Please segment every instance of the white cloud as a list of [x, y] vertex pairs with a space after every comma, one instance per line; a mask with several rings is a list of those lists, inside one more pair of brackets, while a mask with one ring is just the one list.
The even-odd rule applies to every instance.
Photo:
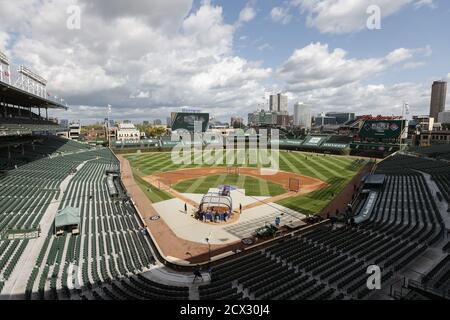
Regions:
[[[218, 116], [233, 112], [242, 114], [246, 110], [250, 111], [264, 90], [263, 84], [273, 71], [260, 65], [234, 55], [232, 48], [236, 25], [228, 24], [224, 21], [222, 8], [206, 1], [199, 7], [190, 13], [191, 1], [178, 0], [179, 6], [168, 5], [166, 0], [128, 2], [126, 7], [122, 1], [101, 1], [93, 3], [82, 0], [28, 0], [28, 11], [21, 2], [0, 2], [0, 11], [10, 13], [8, 20], [0, 19], [0, 25], [5, 32], [0, 33], [0, 43], [20, 26], [19, 34], [11, 45], [12, 58], [23, 61], [49, 80], [49, 91], [56, 95], [64, 97], [71, 104], [79, 104], [85, 107], [74, 106], [66, 117], [91, 118], [102, 105], [113, 104], [120, 118], [165, 118], [169, 112], [183, 105], [192, 105], [209, 111], [216, 110]], [[79, 4], [82, 8], [82, 29], [73, 31], [66, 28], [66, 9], [69, 4]], [[251, 21], [253, 11], [245, 8], [241, 15], [242, 21]], [[162, 16], [178, 27], [176, 28], [159, 24]], [[87, 112], [85, 106], [94, 106], [91, 111]], [[148, 12], [147, 7], [152, 6], [155, 12]], [[97, 118], [102, 118], [104, 114], [99, 114]]]
[[431, 56], [433, 52], [431, 47], [430, 45], [426, 45], [425, 47], [417, 49], [417, 53], [421, 54], [425, 57], [429, 57]]
[[365, 28], [369, 14], [367, 14], [367, 8], [372, 5], [376, 5], [380, 7], [382, 19], [394, 14], [408, 5], [412, 4], [417, 8], [427, 4], [432, 5], [433, 1], [427, 0], [378, 0], [376, 1], [370, 0], [293, 0], [291, 4], [299, 7], [300, 11], [306, 15], [307, 26], [316, 28], [322, 33], [343, 34], [361, 30]]
[[423, 6], [427, 6], [433, 9], [437, 7], [437, 6], [434, 1], [435, 0], [418, 0], [415, 4], [415, 8], [417, 9], [423, 7]]
[[[175, 0], [180, 6], [168, 6], [166, 0], [151, 0], [155, 12], [148, 12], [149, 1], [130, 2], [124, 7], [122, 1], [101, 1], [95, 4], [84, 0], [24, 0], [20, 1], [0, 1], [0, 48], [8, 47], [11, 58], [26, 63], [49, 80], [49, 90], [52, 94], [64, 97], [72, 106], [68, 112], [57, 112], [57, 117], [98, 120], [104, 118], [106, 104], [113, 104], [113, 118], [142, 120], [156, 118], [165, 119], [169, 113], [184, 105], [194, 106], [208, 111], [220, 118], [235, 114], [244, 116], [259, 104], [269, 81], [273, 88], [289, 91], [289, 95], [321, 108], [351, 108], [357, 112], [392, 112], [391, 108], [406, 99], [413, 105], [425, 105], [429, 95], [429, 87], [411, 83], [386, 86], [371, 82], [376, 75], [388, 71], [391, 67], [412, 64], [417, 56], [426, 57], [432, 54], [431, 47], [415, 49], [398, 48], [384, 56], [354, 59], [344, 49], [331, 49], [325, 44], [315, 43], [295, 51], [276, 71], [238, 56], [233, 49], [233, 41], [239, 24], [253, 19], [251, 12], [243, 11], [241, 17], [233, 25], [225, 22], [222, 8], [205, 0], [197, 9], [191, 11], [192, 1]], [[71, 4], [79, 4], [82, 8], [82, 30], [74, 31], [66, 29], [66, 7]], [[269, 48], [261, 38], [251, 44], [256, 48], [265, 49]], [[161, 17], [170, 17], [171, 23], [161, 23]]]
[[358, 59], [350, 58], [345, 50], [339, 49], [330, 50], [328, 44], [314, 43], [296, 51], [283, 64], [276, 72], [278, 79], [284, 83], [284, 89], [290, 92], [293, 97], [293, 102], [302, 101], [310, 105], [315, 112], [336, 110], [351, 111], [361, 114], [400, 114], [403, 101], [409, 101], [412, 107], [412, 111], [416, 113], [424, 113], [429, 106], [429, 86], [425, 84], [401, 83], [388, 86], [372, 81], [379, 75], [396, 66], [404, 66], [414, 62], [409, 61], [422, 52], [422, 48], [418, 49], [411, 49], [399, 48], [381, 57], [376, 58]]
[[154, 28], [160, 28], [166, 30], [176, 31], [180, 26], [184, 19], [188, 14], [192, 6], [193, 0], [173, 0], [169, 1], [159, 0], [134, 0], [130, 1], [116, 0], [80, 0], [79, 3], [85, 6], [83, 12], [89, 12], [94, 15], [103, 18], [108, 23], [115, 19], [130, 18], [139, 19]]
[[403, 65], [403, 69], [407, 69], [410, 70], [419, 68], [424, 66], [427, 64], [424, 62], [408, 62]]
[[315, 88], [323, 88], [338, 87], [375, 76], [389, 67], [411, 58], [413, 54], [413, 50], [401, 48], [395, 50], [384, 57], [379, 58], [359, 59], [355, 59], [347, 58], [347, 52], [339, 48], [332, 50], [331, 52], [327, 44], [313, 43], [303, 48], [296, 50], [291, 56], [277, 71], [277, 76], [285, 82], [288, 90], [294, 91], [309, 90]]
[[7, 54], [6, 50], [8, 42], [9, 42], [10, 37], [8, 33], [1, 31], [0, 32], [0, 51], [1, 51], [6, 54]]
[[408, 101], [411, 107], [411, 114], [424, 114], [428, 111], [429, 105], [429, 86], [413, 83], [400, 83], [389, 86], [381, 84], [373, 84], [365, 85], [358, 82], [336, 88], [326, 88], [296, 93], [294, 101], [302, 101], [310, 106], [315, 113], [322, 111], [334, 111], [338, 110], [342, 111], [355, 112], [358, 114], [387, 115], [400, 115], [402, 111], [402, 105], [404, 101]]
[[271, 11], [270, 16], [271, 14], [271, 19], [275, 22], [276, 22], [280, 23], [284, 25], [288, 24], [291, 20], [292, 18], [292, 14], [291, 16], [289, 7], [274, 7]]
[[256, 10], [252, 7], [249, 5], [248, 5], [243, 9], [241, 11], [239, 17], [239, 22], [249, 22], [255, 18], [256, 16]]

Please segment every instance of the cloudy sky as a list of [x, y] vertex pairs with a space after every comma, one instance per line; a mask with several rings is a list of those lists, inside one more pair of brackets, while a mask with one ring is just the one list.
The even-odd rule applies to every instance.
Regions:
[[[446, 0], [238, 0], [209, 1], [177, 0], [0, 0], [0, 48], [15, 64], [26, 64], [48, 79], [49, 92], [64, 98], [71, 106], [69, 112], [58, 112], [51, 114], [60, 118], [79, 119], [86, 123], [105, 119], [107, 103], [113, 105], [113, 119], [147, 120], [164, 119], [182, 106], [189, 106], [208, 111], [224, 121], [235, 115], [243, 116], [263, 105], [270, 92], [282, 91], [288, 93], [290, 109], [297, 100], [308, 104], [317, 112], [332, 110], [351, 110], [361, 114], [400, 114], [403, 101], [409, 102], [412, 113], [428, 113], [432, 80], [450, 79], [450, 3]], [[381, 29], [368, 29], [367, 21], [374, 22], [370, 5], [377, 5], [381, 14]], [[80, 28], [67, 28], [77, 24], [74, 8], [80, 11]]]

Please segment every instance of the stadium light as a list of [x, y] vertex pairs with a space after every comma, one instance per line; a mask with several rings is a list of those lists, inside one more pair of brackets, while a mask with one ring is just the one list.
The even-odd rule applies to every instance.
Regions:
[[47, 80], [42, 77], [35, 72], [29, 69], [28, 67], [24, 66], [20, 66], [18, 72], [31, 79], [39, 83], [44, 86], [48, 85], [47, 84]]
[[4, 53], [0, 51], [0, 62], [4, 64], [9, 65], [9, 61], [8, 57]]
[[18, 70], [19, 76], [14, 84], [16, 87], [43, 98], [47, 98], [46, 95], [47, 95], [46, 90], [47, 80], [32, 70], [25, 66], [21, 65]]
[[[8, 78], [8, 83], [11, 84], [11, 76], [9, 60], [7, 56], [2, 52], [0, 50], [0, 81], [4, 82], [4, 76]], [[4, 66], [6, 67], [5, 69], [4, 71]]]

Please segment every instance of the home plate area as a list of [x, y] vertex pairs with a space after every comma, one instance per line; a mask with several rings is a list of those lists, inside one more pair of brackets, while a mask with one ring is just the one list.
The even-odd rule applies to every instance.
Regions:
[[[237, 189], [231, 188], [230, 195], [232, 200], [233, 216], [228, 222], [221, 221], [217, 222], [202, 221], [195, 218], [195, 214], [198, 210], [200, 204], [205, 195], [201, 194], [182, 193], [181, 195], [197, 205], [185, 202], [181, 199], [177, 198], [159, 202], [154, 204], [154, 208], [178, 237], [185, 240], [201, 243], [205, 243], [205, 237], [210, 238], [210, 244], [228, 244], [237, 242], [252, 236], [258, 228], [264, 227], [267, 224], [275, 224], [276, 219], [279, 218], [279, 225], [284, 226], [301, 222], [305, 215], [277, 204], [269, 202], [265, 203], [265, 199], [270, 199], [270, 197], [261, 197], [245, 196], [245, 189]], [[260, 205], [243, 210], [240, 214], [240, 206], [245, 207], [256, 203]], [[221, 190], [218, 188], [211, 188], [207, 194], [215, 194]], [[185, 203], [188, 208], [187, 214], [184, 209]]]

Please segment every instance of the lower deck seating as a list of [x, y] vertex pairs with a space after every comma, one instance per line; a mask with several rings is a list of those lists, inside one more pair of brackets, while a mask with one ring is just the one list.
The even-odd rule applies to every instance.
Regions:
[[450, 254], [449, 254], [439, 262], [422, 280], [422, 284], [425, 285], [425, 288], [430, 288], [438, 292], [442, 293], [442, 295], [450, 297]]
[[[108, 192], [106, 170], [118, 170], [118, 160], [107, 155], [88, 162], [78, 171], [68, 186], [59, 208], [69, 207], [81, 208], [81, 233], [77, 236], [69, 235], [57, 238], [52, 233], [48, 235], [48, 244], [41, 253], [42, 257], [36, 264], [36, 274], [31, 276], [27, 290], [27, 298], [34, 299], [93, 299], [97, 298], [108, 299], [187, 299], [187, 288], [174, 288], [158, 284], [138, 275], [147, 270], [155, 261], [151, 251], [151, 240], [146, 233], [136, 212], [130, 202], [110, 198]], [[78, 273], [72, 274], [75, 266], [79, 269]], [[47, 248], [50, 250], [45, 260]]]
[[[379, 172], [387, 174], [386, 183], [379, 193], [370, 218], [359, 225], [335, 228], [331, 227], [321, 227], [298, 236], [283, 240], [265, 249], [213, 268], [212, 273], [212, 283], [200, 287], [200, 299], [219, 298], [240, 295], [245, 298], [258, 299], [360, 299], [368, 297], [370, 293], [366, 286], [368, 266], [375, 264], [382, 268], [382, 281], [386, 281], [418, 257], [429, 247], [441, 239], [444, 225], [434, 197], [422, 175], [404, 166], [397, 173], [398, 165], [395, 159], [381, 164]], [[447, 269], [439, 272], [437, 286], [445, 286], [449, 273]], [[433, 168], [443, 168], [440, 163]]]

